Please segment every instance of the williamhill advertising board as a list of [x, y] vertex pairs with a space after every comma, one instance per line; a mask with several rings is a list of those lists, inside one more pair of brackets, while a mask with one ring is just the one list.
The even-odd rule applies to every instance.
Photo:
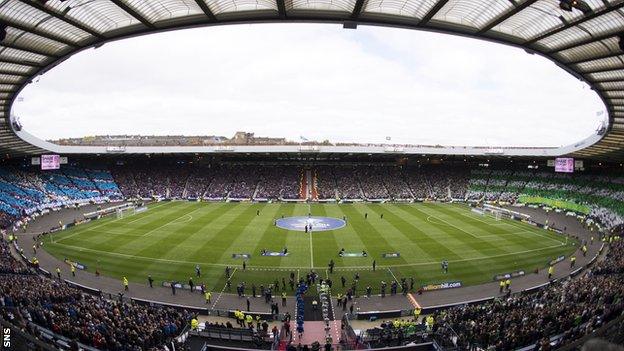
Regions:
[[429, 291], [447, 289], [456, 288], [460, 288], [462, 285], [461, 281], [455, 281], [451, 282], [446, 282], [435, 284], [430, 284], [422, 286], [423, 291]]

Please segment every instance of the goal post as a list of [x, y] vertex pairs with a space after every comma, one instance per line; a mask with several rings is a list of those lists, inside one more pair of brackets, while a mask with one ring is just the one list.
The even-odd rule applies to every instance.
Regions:
[[498, 209], [486, 207], [481, 207], [483, 208], [474, 208], [473, 207], [472, 212], [478, 214], [482, 216], [488, 216], [495, 219], [497, 221], [502, 219], [503, 217], [503, 211], [502, 211]]
[[142, 207], [141, 209], [143, 210], [139, 211], [135, 206], [128, 206], [126, 207], [117, 208], [115, 212], [116, 212], [116, 218], [118, 219], [122, 219], [128, 216], [130, 216], [140, 212], [142, 212], [148, 208]]
[[491, 211], [487, 211], [485, 212], [496, 220], [499, 221], [502, 219], [502, 212], [497, 210], [489, 210]]

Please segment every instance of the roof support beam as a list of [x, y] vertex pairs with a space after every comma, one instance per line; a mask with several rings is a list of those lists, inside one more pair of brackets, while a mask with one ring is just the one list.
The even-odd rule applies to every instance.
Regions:
[[[32, 67], [44, 67], [40, 64], [35, 62], [29, 61], [23, 61], [7, 57], [0, 57], [0, 63], [8, 63]], [[1, 56], [1, 52], [0, 51], [0, 56]], [[1, 42], [0, 45], [2, 45]]]
[[614, 78], [610, 79], [592, 80], [587, 80], [592, 84], [610, 83], [615, 82], [620, 82], [624, 83], [624, 79], [622, 78]]
[[195, 1], [197, 4], [208, 18], [209, 18], [210, 21], [217, 21], [216, 17], [212, 11], [210, 9], [206, 3], [202, 0], [195, 0]]
[[132, 8], [120, 0], [111, 0], [114, 4], [120, 8], [128, 14], [136, 19], [149, 28], [155, 28], [155, 26], [144, 17]]
[[421, 20], [418, 25], [421, 26], [425, 26], [442, 8], [449, 0], [438, 0], [438, 1], [430, 10]]
[[360, 16], [364, 7], [364, 4], [365, 0], [356, 0], [356, 2], [353, 10], [350, 17], [352, 19], [358, 19]]
[[481, 30], [477, 33], [482, 34], [490, 30], [498, 25], [531, 5], [538, 0], [528, 0], [518, 6], [514, 1], [514, 8], [501, 16], [498, 17], [493, 20], [485, 25]]
[[285, 0], [276, 0], [276, 2], [278, 9], [279, 18], [281, 19], [285, 19], [286, 17], [286, 11]]
[[44, 5], [35, 0], [18, 0], [23, 3], [27, 4], [53, 17], [63, 21], [90, 34], [95, 37], [99, 39], [105, 39], [102, 35], [85, 25], [71, 18], [57, 12], [49, 9]]
[[604, 14], [624, 7], [624, 2], [610, 7], [606, 7], [601, 10], [593, 12], [589, 15], [583, 16], [576, 20], [568, 23], [561, 27], [556, 28], [550, 31], [545, 32], [534, 38], [525, 42], [524, 45], [531, 45], [547, 37], [558, 33], [567, 29], [585, 22]]
[[565, 63], [569, 65], [573, 65], [595, 61], [605, 59], [620, 57], [620, 56], [624, 57], [623, 53], [617, 52], [619, 53], [615, 53], [607, 55], [589, 58], [580, 60], [565, 62]]
[[559, 48], [550, 50], [544, 52], [548, 54], [553, 54], [562, 51], [581, 46], [591, 43], [607, 39], [618, 35], [618, 33], [612, 32], [613, 33], [608, 33], [604, 34], [594, 37], [583, 40], [579, 42], [571, 43]]
[[20, 50], [26, 52], [32, 53], [48, 57], [58, 58], [58, 56], [54, 54], [52, 54], [38, 50], [38, 49], [29, 48], [13, 43], [7, 43], [6, 40], [1, 42], [0, 41], [0, 46], [2, 46], [13, 49]]
[[16, 76], [23, 77], [29, 77], [30, 75], [26, 73], [15, 72], [10, 70], [0, 69], [0, 74]]
[[610, 88], [606, 89], [596, 89], [596, 91], [607, 93], [612, 92], [622, 92], [622, 89], [617, 89]]
[[58, 36], [51, 33], [46, 33], [36, 28], [29, 28], [22, 25], [14, 22], [10, 22], [5, 20], [5, 24], [9, 27], [12, 27], [22, 31], [36, 35], [44, 38], [64, 44], [71, 47], [77, 47], [74, 43], [64, 38]]
[[584, 71], [580, 71], [578, 72], [584, 75], [587, 74], [608, 73], [608, 72], [623, 71], [624, 69], [624, 67], [620, 68], [615, 68], [601, 69], [597, 69]]

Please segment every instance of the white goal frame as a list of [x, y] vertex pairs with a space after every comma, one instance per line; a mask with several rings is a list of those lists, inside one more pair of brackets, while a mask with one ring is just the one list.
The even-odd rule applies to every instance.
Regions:
[[134, 206], [130, 206], [122, 208], [117, 208], [115, 212], [116, 212], [116, 218], [118, 219], [122, 219], [128, 216], [136, 214], [136, 207]]

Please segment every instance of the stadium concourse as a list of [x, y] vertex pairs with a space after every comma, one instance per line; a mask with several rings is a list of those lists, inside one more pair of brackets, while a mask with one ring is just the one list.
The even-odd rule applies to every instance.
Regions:
[[[0, 203], [3, 215], [4, 240], [15, 234], [17, 247], [2, 243], [2, 279], [0, 286], [2, 318], [25, 329], [34, 339], [24, 336], [30, 346], [44, 348], [40, 339], [70, 348], [72, 344], [116, 350], [158, 347], [175, 343], [177, 348], [189, 347], [199, 339], [218, 344], [254, 348], [286, 347], [291, 340], [296, 347], [296, 315], [305, 315], [307, 329], [301, 341], [326, 343], [324, 336], [334, 335], [330, 347], [354, 348], [402, 345], [413, 342], [429, 345], [444, 345], [448, 348], [488, 347], [504, 350], [539, 344], [540, 349], [547, 350], [545, 338], [552, 337], [552, 345], [560, 346], [621, 322], [623, 296], [621, 242], [618, 238], [622, 231], [619, 173], [602, 170], [601, 177], [579, 176], [552, 177], [550, 173], [504, 168], [484, 171], [477, 166], [460, 162], [443, 166], [398, 167], [391, 165], [312, 166], [233, 164], [195, 166], [179, 160], [153, 161], [151, 168], [139, 161], [121, 165], [83, 161], [54, 172], [39, 172], [19, 163], [0, 168]], [[274, 293], [275, 307], [261, 298], [239, 297], [223, 288], [213, 292], [210, 303], [206, 303], [204, 295], [179, 288], [174, 296], [170, 287], [130, 281], [126, 290], [121, 279], [78, 269], [72, 273], [70, 267], [45, 251], [46, 247], [30, 248], [43, 238], [36, 236], [64, 224], [81, 224], [87, 213], [116, 207], [131, 199], [153, 200], [260, 201], [305, 200], [310, 201], [425, 201], [506, 200], [501, 206], [530, 215], [536, 225], [554, 224], [578, 243], [574, 268], [567, 257], [554, 263], [551, 278], [546, 266], [512, 279], [511, 289], [500, 289], [499, 281], [460, 288], [421, 292], [418, 287], [383, 297], [377, 291], [368, 298], [362, 292], [339, 307], [336, 294], [329, 293], [328, 320], [340, 321], [343, 313], [354, 319], [411, 320], [416, 309], [425, 315], [414, 324], [403, 322], [380, 323], [381, 328], [371, 328], [354, 337], [349, 320], [330, 323], [331, 334], [325, 334], [323, 317], [312, 303], [314, 295], [305, 296], [299, 311], [295, 297], [289, 293], [283, 306], [280, 295]], [[521, 311], [539, 306], [548, 306], [542, 316], [526, 315], [548, 323], [544, 329], [526, 328], [521, 320], [502, 321], [515, 335], [503, 338], [500, 334], [483, 335], [489, 320], [484, 311], [507, 309]], [[251, 329], [215, 324], [215, 316], [229, 317], [236, 308], [269, 321], [277, 314], [282, 318], [294, 318], [273, 334], [254, 319]], [[546, 199], [556, 200], [567, 210], [547, 213], [535, 205], [528, 207], [511, 206], [536, 194]], [[555, 303], [569, 285], [578, 293], [565, 298], [584, 310], [564, 312], [567, 307]], [[191, 320], [197, 313], [208, 314], [204, 331], [187, 333]], [[113, 333], [121, 309], [125, 324], [137, 329], [122, 335]], [[109, 313], [97, 326], [92, 323], [96, 313]], [[150, 313], [155, 318], [146, 324], [142, 313]], [[593, 261], [595, 266], [584, 273], [581, 269]], [[87, 305], [97, 305], [101, 311], [88, 311]], [[22, 294], [28, 286], [34, 294]], [[585, 256], [580, 250], [582, 246], [588, 247]], [[429, 316], [436, 322], [429, 326]], [[56, 280], [58, 266], [61, 279]], [[234, 275], [232, 285], [238, 284]]]

